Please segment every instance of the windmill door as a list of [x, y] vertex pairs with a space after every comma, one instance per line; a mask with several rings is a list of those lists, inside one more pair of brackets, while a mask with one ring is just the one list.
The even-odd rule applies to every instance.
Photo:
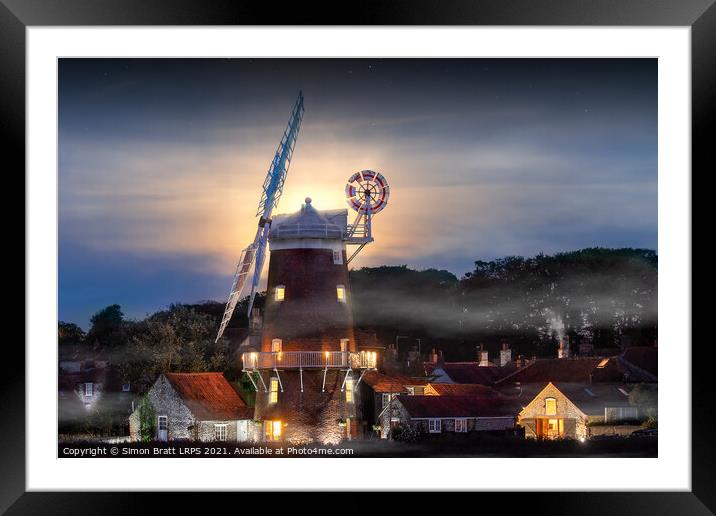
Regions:
[[168, 433], [167, 429], [168, 425], [167, 416], [158, 416], [157, 427], [157, 440], [161, 442], [167, 442]]

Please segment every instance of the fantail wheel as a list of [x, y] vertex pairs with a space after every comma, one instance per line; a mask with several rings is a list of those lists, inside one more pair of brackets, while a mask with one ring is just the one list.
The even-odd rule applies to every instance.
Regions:
[[374, 214], [385, 208], [390, 194], [390, 187], [382, 174], [369, 170], [363, 170], [352, 175], [349, 179], [345, 189], [348, 205], [356, 211], [362, 214]]

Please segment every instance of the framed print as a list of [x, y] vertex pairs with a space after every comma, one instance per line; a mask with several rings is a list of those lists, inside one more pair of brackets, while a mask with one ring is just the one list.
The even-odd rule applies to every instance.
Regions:
[[707, 116], [713, 110], [715, 9], [711, 2], [624, 3], [616, 13], [601, 1], [578, 8], [572, 4], [398, 3], [358, 9], [350, 26], [310, 8], [279, 13], [217, 2], [211, 10], [192, 2], [113, 5], [2, 1], [2, 115], [12, 129], [7, 146], [26, 170], [26, 338], [9, 371], [2, 397], [9, 414], [3, 448], [4, 508], [10, 514], [34, 514], [51, 504], [61, 512], [140, 512], [149, 498], [181, 491], [467, 491], [498, 497], [503, 492], [568, 513], [707, 514], [712, 510], [713, 447], [706, 418], [705, 356], [691, 330], [691, 169], [705, 168]]

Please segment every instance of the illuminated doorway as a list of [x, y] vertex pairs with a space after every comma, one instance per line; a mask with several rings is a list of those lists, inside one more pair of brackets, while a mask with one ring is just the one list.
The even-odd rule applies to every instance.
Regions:
[[564, 438], [564, 418], [537, 418], [537, 437], [542, 438], [551, 439]]
[[265, 420], [264, 423], [264, 428], [265, 440], [270, 441], [277, 441], [281, 440], [282, 430], [282, 422], [279, 420]]

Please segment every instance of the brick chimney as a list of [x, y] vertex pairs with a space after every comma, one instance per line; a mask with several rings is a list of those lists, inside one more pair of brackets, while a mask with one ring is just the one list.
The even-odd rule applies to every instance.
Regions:
[[511, 362], [511, 350], [508, 343], [504, 342], [501, 346], [500, 355], [500, 366], [505, 366]]
[[565, 336], [560, 339], [558, 351], [558, 358], [562, 359], [563, 358], [567, 358], [570, 356], [569, 343], [568, 337]]
[[479, 365], [481, 367], [485, 367], [489, 366], [489, 356], [488, 351], [484, 349], [484, 345], [480, 344], [478, 353]]

